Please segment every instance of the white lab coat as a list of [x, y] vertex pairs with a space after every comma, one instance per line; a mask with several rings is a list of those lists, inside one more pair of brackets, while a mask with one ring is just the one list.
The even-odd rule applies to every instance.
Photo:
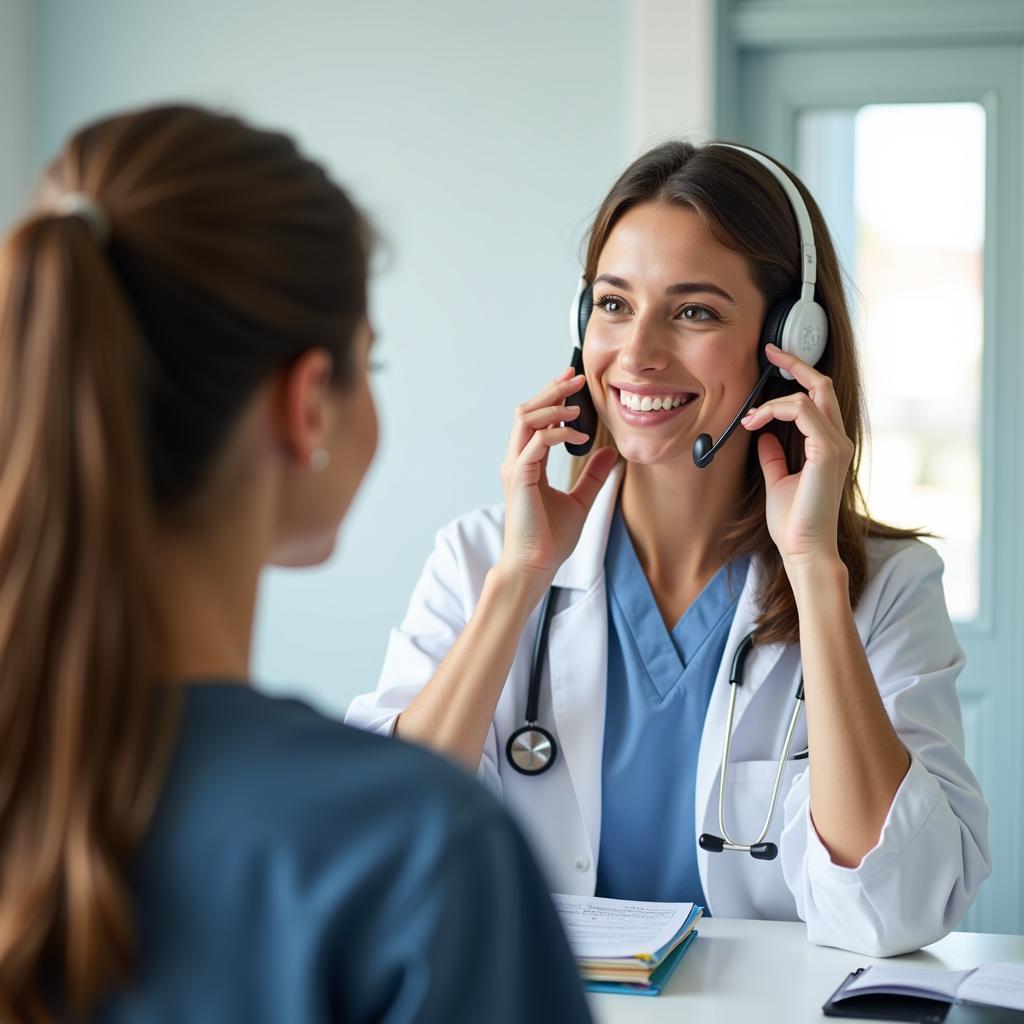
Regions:
[[[890, 719], [913, 758], [875, 846], [854, 869], [833, 864], [809, 816], [809, 775], [818, 752], [786, 764], [778, 809], [767, 839], [779, 844], [779, 859], [765, 863], [740, 852], [698, 853], [699, 872], [707, 904], [713, 916], [805, 920], [810, 941], [880, 957], [916, 949], [945, 935], [961, 920], [990, 869], [986, 807], [977, 782], [963, 758], [963, 734], [955, 680], [965, 661], [948, 617], [941, 583], [942, 563], [933, 549], [919, 542], [870, 541], [871, 576], [855, 613], [856, 624]], [[509, 735], [523, 724], [538, 609], [524, 630], [486, 740], [479, 775], [518, 820], [556, 892], [593, 895], [601, 834], [601, 795], [608, 629], [604, 561], [606, 544], [622, 473], [617, 467], [597, 498], [575, 550], [554, 576], [554, 585], [563, 589], [551, 626], [538, 723], [555, 733], [560, 751], [554, 766], [541, 776], [524, 776], [510, 768], [504, 751]], [[430, 678], [467, 623], [503, 543], [503, 509], [498, 507], [465, 515], [440, 531], [400, 629], [392, 630], [378, 690], [353, 700], [346, 722], [390, 735], [397, 717]], [[735, 839], [749, 842], [760, 832], [800, 673], [799, 647], [777, 644], [752, 650], [738, 695], [726, 798], [726, 825]], [[728, 671], [737, 644], [756, 625], [759, 565], [752, 560], [710, 699], [698, 755], [694, 833], [718, 833], [718, 781], [729, 692]], [[791, 750], [807, 747], [803, 717]]]

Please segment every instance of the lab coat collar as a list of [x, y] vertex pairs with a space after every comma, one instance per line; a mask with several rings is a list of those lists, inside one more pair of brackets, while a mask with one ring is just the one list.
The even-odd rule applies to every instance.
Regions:
[[[721, 715], [722, 730], [715, 734], [720, 739], [723, 735], [730, 685], [728, 680], [734, 654], [742, 640], [755, 629], [762, 610], [759, 601], [759, 594], [764, 581], [764, 566], [760, 557], [755, 555], [751, 557], [745, 583], [740, 595], [716, 681], [705, 723], [705, 733], [710, 725], [713, 734], [719, 723], [715, 720]], [[736, 696], [736, 713], [734, 725], [738, 724], [752, 697], [778, 662], [787, 645], [781, 642], [772, 644], [755, 646], [747, 658], [741, 684]], [[713, 758], [707, 767], [715, 768], [717, 764]]]
[[577, 545], [555, 574], [552, 585], [559, 588], [588, 591], [603, 577], [605, 553], [609, 534], [624, 473], [624, 463], [621, 459], [615, 466], [600, 491], [587, 517]]
[[[574, 600], [552, 620], [550, 643], [551, 683], [555, 717], [565, 756], [583, 816], [595, 861], [599, 852], [601, 813], [601, 763], [604, 729], [607, 644], [606, 594], [603, 584], [606, 547], [624, 473], [622, 461], [610, 473], [589, 514], [577, 546], [553, 578], [553, 586], [587, 592], [583, 598]], [[755, 628], [760, 612], [758, 597], [764, 576], [761, 558], [753, 556], [740, 594], [702, 732], [697, 768], [696, 797], [698, 832], [718, 827], [711, 810], [717, 806], [712, 789], [717, 783], [729, 694], [728, 677], [733, 655], [740, 641]], [[737, 694], [735, 726], [739, 724], [752, 698], [787, 649], [785, 643], [755, 647], [747, 659], [742, 686]], [[705, 884], [708, 870], [707, 854], [699, 849], [698, 859]]]
[[[726, 653], [720, 668], [720, 677], [727, 685], [733, 655], [740, 642], [755, 629], [762, 610], [759, 600], [759, 595], [764, 582], [764, 566], [760, 557], [754, 554], [751, 558], [744, 586], [741, 592], [727, 642]], [[744, 707], [759, 685], [773, 668], [786, 648], [786, 644], [779, 642], [772, 644], [754, 647], [747, 659], [742, 685], [737, 695], [737, 713]]]
[[[555, 574], [553, 581], [555, 587], [588, 591], [603, 577], [607, 544], [624, 475], [625, 463], [620, 459], [602, 487], [586, 520], [576, 547]], [[719, 676], [727, 681], [733, 652], [740, 641], [754, 629], [761, 610], [757, 599], [765, 576], [761, 559], [756, 555], [751, 557], [746, 579], [738, 601]], [[737, 696], [737, 710], [744, 706], [761, 681], [772, 669], [786, 647], [783, 643], [754, 647], [747, 661], [743, 684]]]

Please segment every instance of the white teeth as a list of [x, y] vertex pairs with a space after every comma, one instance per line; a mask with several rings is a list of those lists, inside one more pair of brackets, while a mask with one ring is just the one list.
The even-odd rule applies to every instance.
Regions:
[[679, 395], [654, 397], [637, 395], [620, 389], [619, 396], [622, 406], [637, 412], [660, 411], [679, 407], [684, 401], [687, 396]]

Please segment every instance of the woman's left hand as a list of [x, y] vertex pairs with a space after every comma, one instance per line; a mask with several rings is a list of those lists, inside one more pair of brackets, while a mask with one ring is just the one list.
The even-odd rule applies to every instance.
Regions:
[[838, 560], [837, 527], [844, 486], [854, 454], [854, 445], [846, 433], [832, 381], [806, 363], [772, 345], [767, 345], [766, 354], [771, 363], [791, 374], [807, 391], [771, 400], [749, 412], [741, 422], [748, 431], [757, 431], [773, 420], [793, 422], [804, 436], [805, 464], [798, 473], [789, 473], [781, 443], [774, 434], [764, 433], [758, 439], [758, 453], [766, 485], [766, 515], [769, 531], [783, 558], [788, 574], [820, 559]]

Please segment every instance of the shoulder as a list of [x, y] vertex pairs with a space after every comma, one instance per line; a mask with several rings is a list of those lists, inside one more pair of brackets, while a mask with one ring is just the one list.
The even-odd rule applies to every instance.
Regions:
[[503, 503], [475, 509], [456, 517], [439, 530], [436, 536], [437, 547], [444, 547], [464, 558], [479, 559], [495, 561], [500, 553], [503, 538], [505, 518], [505, 507]]
[[[417, 997], [399, 994], [407, 980], [414, 989], [427, 983], [447, 1000], [457, 988], [433, 976], [431, 958], [452, 936], [463, 941], [445, 960], [445, 969], [480, 950], [475, 931], [458, 923], [481, 914], [489, 883], [508, 879], [513, 906], [517, 879], [531, 877], [517, 860], [510, 871], [503, 850], [525, 857], [512, 826], [496, 802], [470, 776], [425, 750], [357, 730], [326, 718], [297, 701], [268, 697], [239, 686], [202, 687], [185, 693], [177, 745], [150, 828], [131, 868], [142, 954], [137, 989], [165, 1003], [170, 990], [186, 1004], [217, 1007], [219, 1019], [254, 1019], [253, 1006], [275, 1019], [296, 1019], [297, 1006], [325, 1007], [300, 1019], [322, 1019], [330, 1002], [345, 1020], [381, 1019], [381, 1008]], [[465, 903], [466, 879], [471, 876], [481, 897]]]
[[439, 594], [444, 594], [454, 600], [466, 616], [475, 603], [483, 587], [487, 573], [500, 558], [504, 536], [504, 505], [500, 504], [470, 511], [451, 521], [437, 532], [433, 549], [427, 559], [412, 600], [411, 608], [416, 608], [419, 600], [434, 604]]
[[467, 773], [427, 751], [393, 738], [383, 738], [327, 718], [299, 701], [269, 697], [247, 689], [228, 693], [223, 690], [188, 694], [164, 810], [177, 829], [185, 825], [214, 849], [222, 842], [268, 854], [279, 852], [320, 863], [349, 857], [354, 848], [374, 848], [380, 860], [391, 863], [427, 853], [423, 846], [433, 844], [436, 855], [455, 836], [469, 832], [498, 815], [499, 807]]
[[913, 618], [951, 632], [943, 585], [944, 564], [936, 549], [919, 539], [876, 538], [867, 540], [868, 578], [858, 606], [858, 617], [866, 620], [873, 632], [882, 626]]
[[928, 584], [937, 583], [941, 586], [944, 564], [937, 551], [920, 539], [870, 537], [866, 542], [868, 577], [865, 594], [872, 592], [880, 597], [884, 593], [895, 595]]

